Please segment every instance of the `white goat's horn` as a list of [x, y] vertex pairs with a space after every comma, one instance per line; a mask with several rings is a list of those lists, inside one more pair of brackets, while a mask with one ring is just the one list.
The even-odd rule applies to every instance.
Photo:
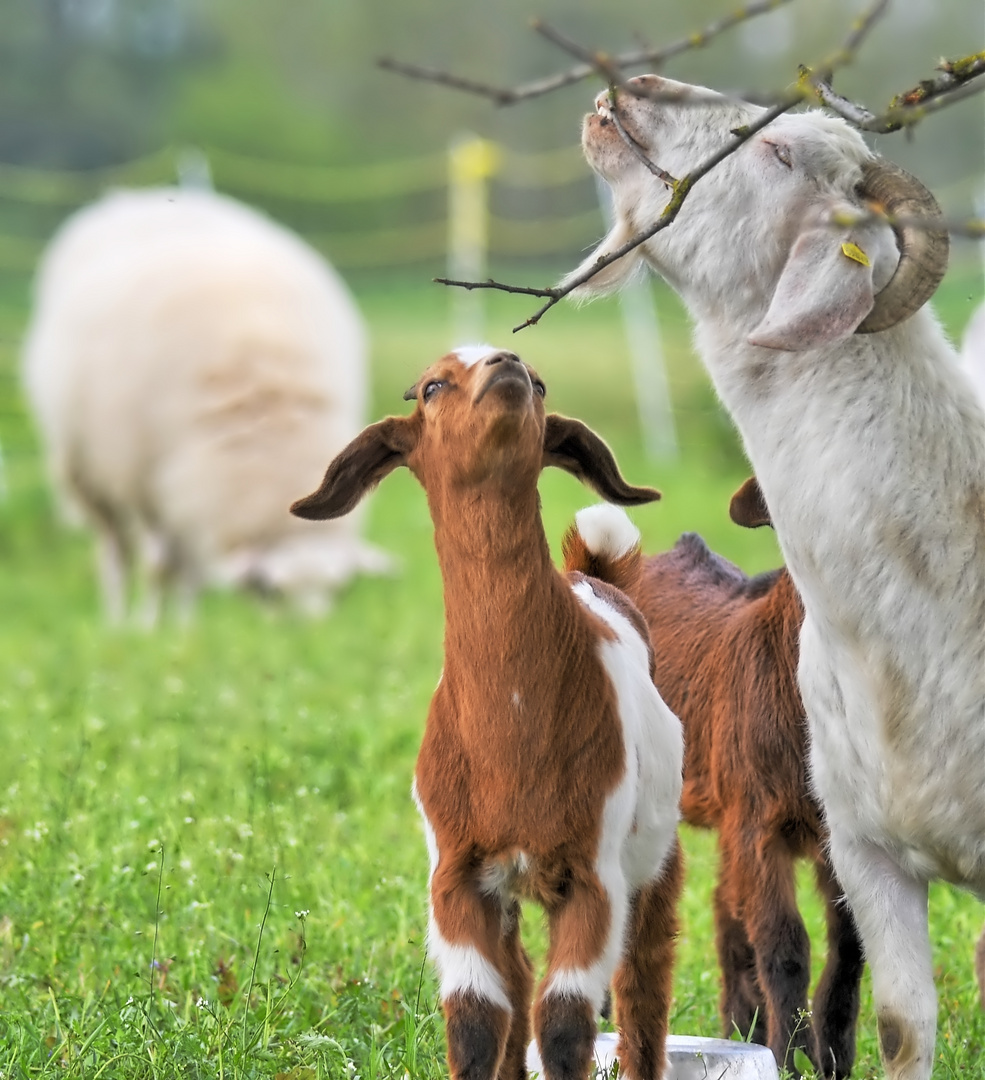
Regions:
[[857, 189], [863, 200], [880, 204], [891, 217], [903, 219], [904, 224], [893, 224], [900, 252], [900, 259], [893, 277], [877, 295], [873, 309], [857, 328], [855, 333], [871, 333], [888, 329], [916, 312], [934, 293], [945, 274], [948, 262], [949, 236], [945, 229], [927, 228], [925, 224], [906, 224], [907, 218], [924, 222], [942, 217], [940, 208], [934, 196], [920, 181], [887, 159], [878, 158], [863, 166], [863, 178]]

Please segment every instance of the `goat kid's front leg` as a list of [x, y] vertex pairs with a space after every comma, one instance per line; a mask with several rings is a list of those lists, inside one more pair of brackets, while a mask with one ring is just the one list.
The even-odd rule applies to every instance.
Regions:
[[677, 839], [659, 877], [641, 887], [632, 900], [624, 953], [615, 975], [614, 986], [620, 1035], [618, 1050], [620, 1073], [636, 1080], [662, 1080], [666, 1065], [666, 1039], [672, 991], [675, 944], [677, 929], [676, 909], [683, 878], [683, 858]]
[[889, 1080], [927, 1080], [931, 1076], [935, 1045], [937, 1004], [928, 923], [928, 883], [911, 878], [879, 846], [856, 838], [846, 830], [831, 828], [830, 858], [848, 898], [871, 970], [881, 1055]]
[[827, 955], [824, 969], [815, 991], [813, 1001], [813, 1025], [816, 1047], [816, 1060], [824, 1075], [839, 1080], [849, 1076], [856, 1054], [856, 1029], [860, 1000], [860, 983], [864, 967], [864, 953], [850, 908], [843, 894], [843, 890], [826, 858], [819, 855], [815, 864], [817, 885], [826, 903], [827, 941]]
[[546, 1080], [587, 1080], [593, 1056], [597, 1022], [621, 949], [626, 922], [628, 903], [625, 884], [620, 875], [616, 881], [607, 881], [608, 890], [593, 872], [565, 878], [561, 897], [548, 908], [550, 944], [545, 977], [534, 1012], [534, 1025]]
[[[531, 982], [529, 967], [518, 960], [519, 928], [503, 936], [504, 914], [496, 898], [480, 893], [469, 858], [456, 861], [441, 859], [432, 877], [429, 949], [438, 970], [442, 1005], [445, 1017], [449, 1071], [454, 1080], [515, 1080], [524, 1075], [515, 1061], [517, 1040], [527, 1041], [529, 1028], [526, 1018]], [[501, 1072], [511, 1047], [510, 1072]], [[518, 1021], [518, 1033], [511, 1037], [514, 1021]]]

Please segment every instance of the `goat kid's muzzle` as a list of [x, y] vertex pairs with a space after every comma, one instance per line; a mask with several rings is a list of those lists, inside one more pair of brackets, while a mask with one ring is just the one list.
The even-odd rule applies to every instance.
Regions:
[[511, 354], [498, 354], [487, 362], [493, 369], [473, 400], [473, 405], [478, 405], [489, 391], [496, 385], [511, 386], [516, 391], [520, 391], [523, 401], [529, 400], [533, 394], [532, 382], [525, 365]]

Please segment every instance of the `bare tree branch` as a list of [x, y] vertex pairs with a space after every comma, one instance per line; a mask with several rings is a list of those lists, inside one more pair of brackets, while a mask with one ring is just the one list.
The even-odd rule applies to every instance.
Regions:
[[985, 81], [974, 82], [985, 73], [985, 51], [954, 61], [944, 61], [940, 66], [941, 74], [931, 79], [921, 81], [916, 87], [895, 96], [882, 114], [875, 114], [863, 106], [836, 93], [826, 79], [811, 76], [818, 100], [829, 109], [847, 120], [861, 130], [874, 133], [889, 133], [909, 127], [931, 114], [984, 90]]
[[[841, 47], [813, 68], [801, 67], [799, 80], [754, 122], [732, 131], [734, 138], [679, 180], [655, 163], [622, 123], [618, 106], [619, 92], [656, 100], [672, 99], [677, 104], [708, 104], [708, 96], [626, 81], [621, 68], [646, 62], [656, 67], [670, 57], [706, 43], [710, 38], [742, 21], [775, 8], [790, 0], [761, 0], [710, 25], [705, 30], [660, 49], [643, 49], [614, 56], [585, 48], [541, 20], [532, 25], [537, 32], [582, 63], [574, 69], [513, 89], [494, 87], [452, 75], [381, 59], [381, 67], [488, 97], [500, 105], [513, 104], [596, 74], [609, 86], [608, 114], [621, 138], [644, 166], [671, 190], [668, 204], [655, 222], [614, 251], [599, 258], [560, 286], [537, 288], [512, 285], [489, 278], [484, 281], [461, 281], [435, 277], [434, 282], [467, 289], [490, 289], [542, 298], [546, 301], [528, 319], [514, 328], [514, 332], [538, 323], [547, 311], [606, 267], [621, 259], [674, 222], [693, 186], [768, 124], [807, 98], [814, 97], [862, 130], [896, 130], [985, 86], [970, 82], [985, 71], [985, 52], [943, 65], [941, 75], [894, 99], [889, 109], [881, 117], [836, 93], [830, 85], [834, 72], [852, 62], [860, 47], [887, 9], [888, 0], [874, 0], [853, 23]], [[982, 222], [973, 219], [958, 223], [889, 221], [893, 224], [950, 229], [959, 235], [982, 236]], [[861, 214], [859, 222], [879, 213], [874, 209]], [[876, 127], [880, 122], [894, 127]]]
[[[734, 138], [681, 179], [676, 179], [652, 162], [619, 121], [613, 82], [617, 72], [613, 63], [605, 54], [594, 54], [542, 23], [535, 28], [560, 47], [571, 53], [585, 58], [610, 84], [610, 111], [620, 135], [646, 167], [669, 187], [672, 193], [667, 206], [653, 225], [634, 236], [617, 250], [597, 260], [562, 286], [538, 290], [515, 287], [489, 279], [481, 283], [456, 283], [465, 288], [489, 288], [542, 296], [547, 300], [532, 316], [514, 328], [514, 332], [538, 323], [542, 316], [560, 301], [603, 269], [640, 246], [674, 221], [693, 186], [757, 133], [800, 102], [812, 91], [809, 72], [773, 106], [765, 111], [755, 122], [732, 132]], [[856, 22], [841, 48], [818, 67], [830, 78], [834, 70], [851, 62], [864, 39], [886, 9], [888, 0], [875, 0]], [[631, 84], [626, 88], [621, 82], [617, 89], [626, 89], [653, 97], [654, 91]]]
[[[382, 58], [377, 62], [381, 68], [415, 79], [434, 82], [454, 89], [487, 97], [501, 107], [538, 97], [584, 80], [598, 71], [597, 54], [591, 53], [589, 59], [569, 70], [529, 82], [515, 88], [499, 87], [389, 58]], [[756, 0], [708, 25], [704, 28], [661, 48], [642, 48], [617, 54], [607, 59], [615, 69], [646, 64], [658, 69], [668, 60], [684, 52], [704, 46], [714, 38], [738, 24], [782, 6], [792, 0]]]

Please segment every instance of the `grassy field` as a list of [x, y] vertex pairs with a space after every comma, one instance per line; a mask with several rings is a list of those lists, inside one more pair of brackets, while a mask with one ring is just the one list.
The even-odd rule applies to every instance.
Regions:
[[[204, 1077], [357, 1078], [443, 1076], [443, 1038], [432, 973], [424, 961], [426, 854], [408, 789], [427, 704], [441, 665], [441, 586], [423, 494], [404, 470], [385, 481], [372, 503], [368, 533], [403, 561], [399, 576], [358, 581], [321, 622], [239, 595], [210, 594], [190, 629], [167, 625], [154, 635], [105, 628], [100, 618], [88, 540], [54, 524], [37, 449], [16, 390], [16, 352], [27, 309], [25, 283], [11, 280], [0, 292], [0, 440], [6, 454], [7, 491], [0, 518], [0, 1077]], [[511, 297], [490, 302], [487, 337], [513, 344], [547, 381], [549, 407], [585, 419], [611, 443], [629, 480], [662, 487], [664, 501], [633, 513], [649, 550], [670, 546], [683, 530], [695, 530], [750, 572], [778, 563], [769, 530], [741, 531], [728, 522], [726, 501], [747, 472], [734, 437], [690, 352], [684, 318], [670, 296], [659, 294], [682, 450], [678, 461], [648, 461], [641, 446], [618, 307], [611, 303], [553, 312], [540, 327], [510, 340], [508, 331], [532, 306]], [[940, 1000], [937, 1079], [985, 1077], [985, 1017], [977, 1006], [971, 957], [984, 909], [965, 895], [941, 885], [931, 891], [931, 921]], [[373, 330], [375, 415], [407, 410], [400, 394], [447, 345], [447, 295], [436, 286], [396, 282], [365, 287], [361, 297]], [[710, 909], [716, 859], [713, 837], [683, 829], [689, 865], [673, 1011], [675, 1032], [717, 1034], [718, 981]], [[545, 474], [541, 484], [547, 532], [555, 548], [573, 512], [593, 498], [569, 476]], [[951, 276], [938, 305], [949, 328], [959, 332], [982, 288], [972, 268]], [[874, 1016], [866, 980], [855, 1077], [879, 1076]], [[824, 924], [805, 873], [801, 891], [819, 968]], [[543, 944], [539, 920], [532, 910], [527, 924], [532, 948]]]

